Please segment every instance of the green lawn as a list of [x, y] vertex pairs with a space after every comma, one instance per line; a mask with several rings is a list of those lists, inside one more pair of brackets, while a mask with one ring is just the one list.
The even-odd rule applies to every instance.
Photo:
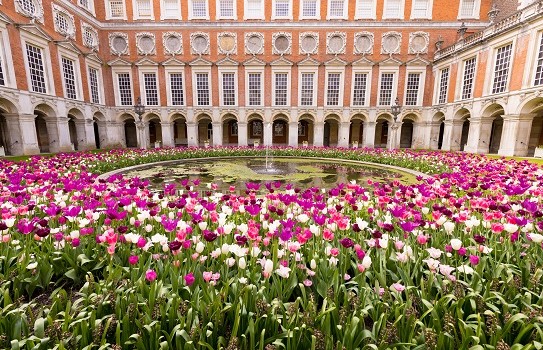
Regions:
[[[507, 159], [513, 159], [519, 161], [527, 160], [528, 161], [531, 163], [532, 163], [543, 166], [543, 158], [523, 157], [504, 157]], [[494, 159], [498, 159], [503, 158], [502, 156], [491, 154], [493, 155], [485, 155], [489, 158]]]

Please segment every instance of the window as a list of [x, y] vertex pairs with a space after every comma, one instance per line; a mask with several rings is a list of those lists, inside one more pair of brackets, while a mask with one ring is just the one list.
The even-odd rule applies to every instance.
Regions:
[[300, 104], [303, 106], [309, 106], [313, 105], [313, 98], [314, 92], [313, 94], [314, 80], [314, 73], [302, 73], [301, 76], [301, 99]]
[[36, 12], [36, 6], [33, 0], [24, 0], [22, 1], [18, 1], [18, 3], [21, 7], [23, 11], [27, 14], [35, 14]]
[[180, 19], [181, 17], [180, 15], [179, 0], [162, 0], [162, 18], [165, 19]]
[[93, 68], [89, 68], [89, 78], [91, 97], [91, 102], [96, 104], [100, 103], [99, 91], [98, 86], [98, 72], [97, 70]]
[[209, 106], [210, 104], [209, 81], [209, 77], [208, 73], [197, 73], [196, 76], [197, 101], [197, 106]]
[[119, 73], [118, 76], [118, 82], [119, 96], [120, 100], [119, 101], [121, 106], [132, 106], [133, 104], [132, 99], [132, 95], [130, 75], [129, 73]]
[[542, 35], [540, 40], [539, 51], [537, 59], [537, 63], [536, 74], [534, 84], [536, 86], [543, 85], [543, 35]]
[[64, 13], [59, 12], [55, 12], [55, 23], [58, 31], [62, 34], [67, 34], [72, 32], [70, 23], [67, 17]]
[[414, 0], [413, 2], [412, 9], [412, 13], [411, 17], [414, 18], [429, 18], [430, 16], [431, 11], [430, 5], [431, 7], [431, 0]]
[[291, 15], [290, 4], [290, 0], [274, 0], [274, 10], [273, 17], [276, 18], [287, 18], [292, 17]]
[[207, 6], [207, 0], [192, 0], [192, 18], [204, 18], [208, 17]]
[[184, 103], [183, 82], [183, 75], [180, 73], [174, 73], [170, 74], [170, 83], [171, 101], [172, 105], [180, 106], [185, 104]]
[[79, 0], [78, 2], [80, 6], [84, 8], [89, 11], [92, 11], [93, 9], [93, 2], [92, 4], [91, 0]]
[[447, 102], [448, 81], [449, 77], [449, 68], [446, 68], [442, 70], [441, 69], [440, 78], [439, 92], [438, 99], [438, 104], [443, 104]]
[[135, 2], [136, 6], [135, 14], [136, 14], [135, 18], [151, 18], [152, 16], [152, 5], [150, 0], [136, 0]]
[[249, 73], [248, 76], [249, 103], [250, 106], [258, 106], [262, 104], [261, 99], [261, 74], [259, 73]]
[[219, 9], [218, 13], [220, 18], [233, 18], [235, 17], [234, 4], [234, 0], [219, 0]]
[[353, 106], [364, 106], [366, 103], [366, 99], [367, 77], [367, 73], [357, 73], [354, 75], [353, 98], [352, 102]]
[[379, 105], [386, 106], [391, 105], [392, 101], [392, 94], [394, 83], [394, 73], [382, 73], [381, 78], [379, 98]]
[[405, 106], [414, 106], [418, 105], [418, 95], [420, 83], [420, 79], [421, 73], [409, 73], [407, 79], [407, 84], [405, 102]]
[[275, 76], [275, 102], [274, 104], [278, 106], [286, 106], [287, 104], [288, 77], [288, 73], [276, 73]]
[[263, 11], [262, 0], [246, 0], [245, 14], [245, 18], [248, 19], [263, 19]]
[[74, 62], [64, 57], [61, 58], [65, 90], [65, 97], [71, 99], [76, 99], [77, 97], [75, 79]]
[[337, 106], [339, 105], [340, 83], [341, 74], [339, 73], [329, 73], [328, 75], [327, 96], [327, 103], [325, 103], [329, 106]]
[[235, 73], [222, 73], [222, 87], [223, 101], [223, 105], [228, 106], [233, 106], [236, 104], [235, 91]]
[[301, 17], [306, 18], [313, 18], [318, 17], [318, 5], [320, 4], [317, 2], [321, 0], [302, 0], [301, 13]]
[[404, 0], [385, 0], [385, 5], [384, 14], [383, 18], [392, 19], [396, 19], [403, 18], [402, 9], [402, 1]]
[[29, 44], [26, 44], [26, 49], [29, 69], [29, 73], [31, 84], [31, 88], [33, 92], [42, 93], [47, 93], [43, 60], [43, 56], [42, 51], [40, 48], [33, 46]]
[[501, 93], [506, 91], [510, 65], [512, 48], [512, 44], [499, 48], [496, 53], [496, 58], [494, 74], [494, 79], [492, 93]]
[[462, 92], [462, 99], [467, 99], [472, 98], [473, 87], [473, 83], [475, 72], [476, 62], [476, 58], [468, 59], [464, 64], [464, 72]]
[[329, 0], [329, 4], [328, 15], [329, 18], [342, 18], [346, 17], [345, 5], [345, 1], [343, 0]]
[[355, 17], [358, 18], [373, 19], [377, 16], [375, 16], [374, 1], [376, 0], [357, 0], [356, 9], [356, 13]]
[[478, 17], [476, 13], [477, 11], [478, 4], [477, 3], [478, 0], [461, 0], [459, 16], [459, 18], [471, 18]]
[[96, 45], [95, 34], [89, 27], [85, 27], [83, 31], [83, 41], [86, 47], [95, 47]]
[[155, 73], [144, 73], [143, 75], [145, 94], [145, 104], [152, 106], [158, 106], [159, 104], [157, 86], [157, 78]]
[[122, 0], [109, 0], [108, 5], [109, 3], [109, 17], [112, 18], [123, 18], [125, 17], [124, 6], [124, 1]]

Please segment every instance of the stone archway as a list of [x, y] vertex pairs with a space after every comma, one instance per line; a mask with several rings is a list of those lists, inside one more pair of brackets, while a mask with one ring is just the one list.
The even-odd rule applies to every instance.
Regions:
[[223, 140], [223, 145], [233, 145], [238, 146], [238, 122], [236, 116], [232, 114], [227, 114], [222, 118], [222, 122], [223, 126], [222, 128], [223, 134], [222, 136]]
[[391, 130], [390, 129], [390, 121], [384, 116], [379, 116], [376, 122], [375, 131], [375, 148], [387, 148], [389, 140]]
[[106, 120], [104, 116], [101, 112], [96, 112], [93, 116], [93, 130], [94, 142], [96, 149], [100, 149], [107, 146], [107, 131]]
[[438, 112], [433, 116], [432, 121], [430, 125], [431, 126], [430, 135], [430, 149], [435, 150], [435, 149], [440, 150], [443, 148], [445, 131], [445, 116], [443, 112]]
[[70, 138], [70, 141], [72, 146], [72, 150], [76, 151], [77, 150], [79, 149], [79, 142], [77, 132], [77, 128], [75, 120], [75, 117], [72, 115], [68, 115], [68, 126]]
[[253, 114], [248, 117], [247, 137], [248, 145], [255, 145], [255, 142], [259, 144], [263, 144], [264, 131], [263, 118], [257, 114]]
[[8, 138], [8, 131], [7, 122], [4, 116], [0, 113], [0, 144], [1, 150], [0, 155], [4, 154], [7, 155], [11, 155], [10, 149], [11, 150], [10, 144]]
[[304, 114], [299, 118], [298, 127], [298, 145], [303, 145], [305, 141], [309, 145], [313, 145], [314, 137], [314, 127], [315, 125], [313, 116], [309, 114]]
[[171, 118], [172, 122], [174, 142], [174, 146], [188, 146], [188, 135], [186, 118], [180, 114], [174, 114]]
[[330, 115], [325, 118], [324, 123], [324, 136], [323, 145], [326, 147], [330, 147], [337, 146], [339, 141], [339, 124], [340, 120], [339, 116], [335, 115]]
[[462, 129], [460, 141], [460, 151], [464, 151], [468, 141], [470, 129], [470, 124], [469, 117], [463, 117], [462, 121], [463, 121], [462, 125]]
[[495, 103], [486, 107], [483, 112], [478, 127], [479, 130], [478, 141], [473, 142], [477, 147], [474, 151], [478, 153], [490, 153], [497, 154], [501, 146], [501, 141], [504, 122], [503, 118], [504, 112], [504, 108], [499, 104]]
[[289, 138], [289, 132], [288, 117], [284, 115], [279, 115], [274, 118], [272, 126], [272, 145], [287, 145]]
[[533, 156], [536, 148], [543, 145], [543, 97], [538, 97], [527, 102], [523, 107], [521, 111], [521, 117], [524, 115], [529, 115], [533, 116], [533, 118], [530, 126], [529, 137], [526, 143], [527, 145], [527, 156]]
[[152, 148], [160, 148], [163, 142], [162, 135], [162, 128], [159, 117], [155, 114], [151, 114], [147, 116], [148, 124], [147, 126], [149, 145]]
[[404, 119], [401, 126], [400, 137], [400, 148], [412, 148], [413, 144], [414, 129], [414, 125], [413, 120], [409, 119]]
[[213, 130], [212, 121], [211, 117], [206, 114], [201, 114], [197, 119], [197, 127], [198, 145], [203, 146], [207, 143], [212, 146], [213, 143]]
[[35, 122], [35, 126], [37, 138], [38, 146], [41, 153], [48, 153], [52, 151], [50, 143], [53, 141], [56, 142], [56, 140], [50, 140], [48, 126], [47, 128], [46, 116], [41, 112], [36, 112]]
[[137, 129], [135, 121], [133, 117], [132, 116], [128, 116], [124, 121], [124, 128], [125, 144], [127, 148], [134, 148], [138, 147], [138, 142]]
[[354, 145], [355, 143], [359, 147], [364, 144], [364, 125], [366, 121], [366, 116], [358, 114], [351, 118], [351, 123], [349, 129], [349, 144]]

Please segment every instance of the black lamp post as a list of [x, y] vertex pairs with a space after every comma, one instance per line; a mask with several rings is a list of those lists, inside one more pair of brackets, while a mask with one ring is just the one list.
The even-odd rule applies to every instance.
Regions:
[[138, 116], [140, 123], [142, 120], [142, 116], [145, 112], [145, 104], [144, 106], [141, 102], [141, 97], [138, 97], [137, 102], [134, 106], [134, 111]]

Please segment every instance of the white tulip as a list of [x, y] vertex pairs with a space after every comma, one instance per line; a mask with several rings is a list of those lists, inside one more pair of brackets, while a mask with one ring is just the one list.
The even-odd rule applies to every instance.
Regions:
[[531, 233], [529, 236], [530, 238], [533, 242], [538, 244], [542, 242], [543, 240], [543, 235], [535, 233]]
[[202, 253], [205, 247], [205, 244], [202, 242], [198, 242], [196, 245], [195, 251], [200, 254]]
[[456, 251], [458, 251], [462, 246], [462, 241], [459, 239], [451, 239], [450, 243], [452, 248]]
[[362, 266], [366, 269], [367, 269], [371, 266], [372, 262], [371, 258], [367, 255], [363, 258], [362, 262]]
[[241, 257], [238, 262], [238, 265], [240, 269], [245, 269], [246, 267], [246, 261], [244, 257]]

